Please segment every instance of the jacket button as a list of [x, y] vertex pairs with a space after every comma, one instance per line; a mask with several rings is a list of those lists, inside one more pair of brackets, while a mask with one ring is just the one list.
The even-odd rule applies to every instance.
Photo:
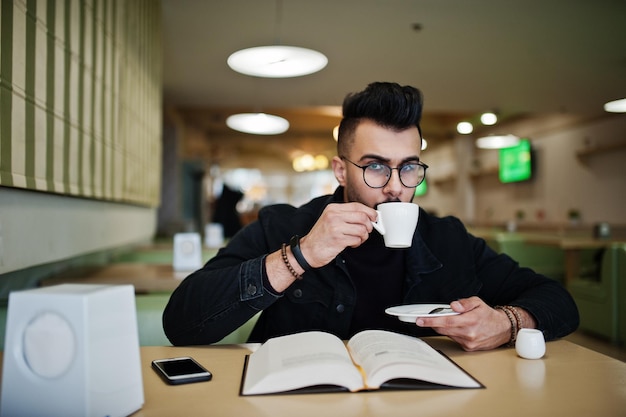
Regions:
[[297, 298], [301, 298], [303, 294], [302, 290], [298, 288], [293, 291], [293, 296]]
[[257, 292], [257, 287], [255, 285], [251, 284], [247, 287], [247, 291], [248, 295], [255, 295]]
[[345, 310], [345, 306], [342, 304], [338, 304], [336, 307], [336, 311], [339, 313], [343, 313]]

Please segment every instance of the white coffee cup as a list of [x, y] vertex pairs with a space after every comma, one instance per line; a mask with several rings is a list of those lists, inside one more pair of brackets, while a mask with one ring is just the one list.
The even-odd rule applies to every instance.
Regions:
[[523, 328], [518, 331], [515, 347], [517, 354], [521, 357], [527, 359], [538, 359], [544, 356], [546, 349], [544, 336], [542, 331], [535, 329]]
[[419, 206], [413, 203], [397, 202], [380, 203], [377, 208], [378, 217], [376, 222], [372, 222], [374, 227], [384, 238], [385, 246], [392, 248], [406, 248], [411, 246], [414, 232], [418, 222], [419, 212]]

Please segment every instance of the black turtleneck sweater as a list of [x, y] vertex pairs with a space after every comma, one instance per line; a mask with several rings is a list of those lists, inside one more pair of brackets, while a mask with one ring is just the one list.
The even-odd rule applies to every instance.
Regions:
[[404, 263], [405, 249], [392, 249], [385, 247], [383, 237], [374, 230], [367, 241], [357, 248], [348, 248], [342, 253], [356, 289], [356, 304], [351, 325], [351, 334], [366, 329], [387, 329], [400, 328], [401, 325], [397, 318], [385, 314], [385, 309], [402, 303], [402, 293], [405, 271]]

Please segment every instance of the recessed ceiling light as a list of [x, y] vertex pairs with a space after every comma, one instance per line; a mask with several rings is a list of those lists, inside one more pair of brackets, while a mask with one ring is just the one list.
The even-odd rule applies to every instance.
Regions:
[[236, 52], [230, 55], [227, 61], [230, 68], [240, 73], [253, 76], [271, 78], [285, 78], [301, 76], [311, 74], [321, 70], [327, 65], [328, 61], [325, 55], [317, 51], [305, 48], [291, 46], [277, 45], [271, 46], [263, 46], [244, 49]]
[[461, 122], [457, 124], [457, 132], [461, 134], [468, 134], [472, 133], [473, 129], [473, 125], [469, 122]]
[[262, 135], [268, 135], [284, 133], [289, 127], [289, 122], [285, 119], [278, 116], [262, 113], [242, 113], [229, 116], [226, 120], [226, 123], [231, 129], [246, 133]]
[[491, 112], [486, 112], [481, 115], [480, 119], [482, 124], [485, 125], [492, 125], [496, 124], [497, 120], [497, 116], [495, 113]]
[[626, 112], [626, 98], [622, 99], [616, 100], [604, 104], [604, 110], [608, 112], [622, 113]]
[[476, 140], [476, 147], [483, 149], [499, 149], [511, 147], [517, 145], [521, 139], [519, 137], [511, 134], [505, 135], [491, 135], [484, 137], [482, 137]]

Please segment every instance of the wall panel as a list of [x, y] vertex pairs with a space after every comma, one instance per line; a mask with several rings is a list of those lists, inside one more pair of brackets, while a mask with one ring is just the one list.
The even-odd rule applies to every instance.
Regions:
[[13, 187], [88, 198], [138, 204], [153, 207], [159, 204], [161, 149], [161, 84], [160, 3], [156, 0], [2, 0], [0, 14], [0, 186]]

